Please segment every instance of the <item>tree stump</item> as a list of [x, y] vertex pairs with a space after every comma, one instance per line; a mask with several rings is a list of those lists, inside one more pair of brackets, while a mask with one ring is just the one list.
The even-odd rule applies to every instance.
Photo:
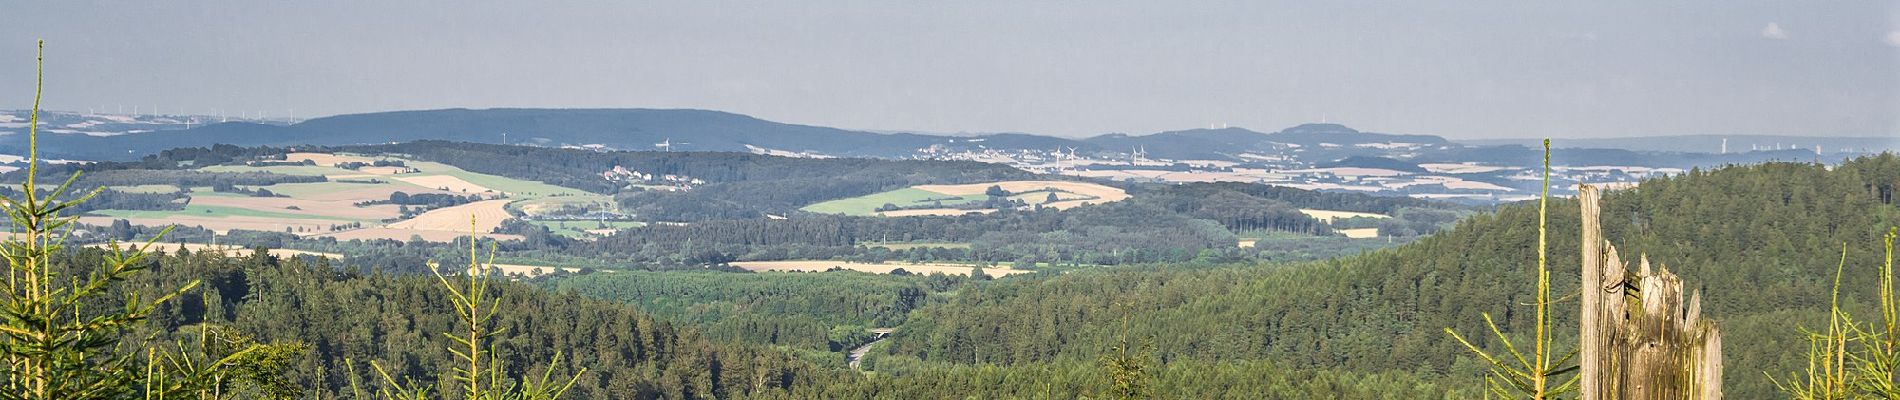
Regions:
[[1663, 399], [1721, 399], [1721, 342], [1718, 328], [1712, 321], [1701, 320], [1699, 290], [1685, 299], [1681, 279], [1664, 267], [1653, 269], [1645, 256], [1640, 258], [1638, 270], [1632, 275], [1614, 247], [1601, 236], [1599, 217], [1599, 194], [1596, 188], [1585, 185], [1578, 191], [1582, 214], [1582, 241], [1581, 330], [1579, 356], [1581, 400]]

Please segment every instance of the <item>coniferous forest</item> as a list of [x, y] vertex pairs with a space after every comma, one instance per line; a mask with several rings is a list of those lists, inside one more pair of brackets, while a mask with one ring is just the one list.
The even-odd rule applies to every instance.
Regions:
[[[1664, 173], [1627, 187], [1579, 187], [1580, 199], [1552, 195], [1550, 140], [1546, 140], [1541, 194], [1533, 200], [1488, 205], [1232, 182], [1106, 181], [963, 159], [879, 159], [713, 152], [648, 151], [426, 140], [383, 144], [176, 148], [122, 161], [54, 162], [40, 153], [42, 83], [37, 81], [21, 159], [0, 174], [6, 287], [0, 297], [0, 400], [203, 398], [207, 399], [1370, 399], [1585, 398], [1597, 393], [1561, 382], [1590, 371], [1594, 299], [1660, 310], [1685, 302], [1637, 278], [1595, 287], [1584, 266], [1604, 243], [1694, 294], [1686, 311], [1653, 311], [1693, 323], [1656, 329], [1719, 329], [1716, 389], [1731, 398], [1900, 399], [1900, 297], [1896, 297], [1893, 245], [1900, 225], [1900, 156], [1887, 152], [1833, 162], [1771, 162]], [[318, 218], [329, 229], [227, 229], [148, 223], [186, 210], [198, 219]], [[455, 217], [452, 238], [352, 238], [330, 234], [388, 229], [441, 211], [482, 210]], [[813, 205], [910, 190], [934, 196], [865, 213], [815, 211]], [[1123, 198], [1057, 208], [1067, 191], [1002, 189], [1022, 180], [1033, 186], [1086, 183]], [[1654, 364], [1656, 376], [1709, 369], [1690, 360], [1617, 361], [1620, 368]], [[311, 200], [388, 180], [422, 181], [364, 198]], [[1327, 168], [1426, 169], [1392, 158], [1349, 158]], [[348, 217], [299, 212], [326, 201], [343, 202]], [[966, 202], [944, 214], [895, 215], [884, 212], [940, 209], [945, 199]], [[957, 196], [918, 188], [956, 185], [989, 189]], [[758, 266], [773, 262], [819, 265], [799, 273]], [[349, 159], [327, 167], [291, 156]], [[1399, 148], [1445, 150], [1437, 144], [1386, 143]], [[1127, 165], [1148, 163], [1137, 146]], [[271, 199], [268, 210], [240, 207]], [[1377, 176], [1348, 183], [1383, 185]]]

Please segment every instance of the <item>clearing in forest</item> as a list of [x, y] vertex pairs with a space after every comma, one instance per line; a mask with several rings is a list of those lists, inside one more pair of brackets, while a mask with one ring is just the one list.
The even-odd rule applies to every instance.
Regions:
[[1336, 219], [1359, 218], [1370, 218], [1379, 219], [1390, 218], [1390, 216], [1382, 214], [1358, 212], [1341, 211], [1310, 209], [1300, 209], [1299, 211], [1309, 216], [1327, 223], [1333, 223]]
[[[989, 199], [987, 191], [993, 186], [1009, 192], [1008, 198], [1030, 206], [1060, 209], [1125, 200], [1129, 197], [1124, 190], [1094, 183], [1071, 181], [1005, 181], [997, 182], [950, 185], [920, 185], [864, 196], [833, 200], [810, 205], [801, 209], [808, 212], [865, 216], [894, 216], [955, 215], [994, 212], [994, 208], [979, 208], [971, 207]], [[1056, 201], [1048, 201], [1052, 195]]]
[[[836, 268], [879, 274], [888, 274], [897, 269], [901, 269], [914, 274], [942, 273], [948, 275], [969, 275], [976, 265], [944, 264], [868, 263], [841, 261], [803, 260], [801, 261], [751, 261], [733, 262], [729, 265], [752, 271], [821, 272]], [[1014, 274], [1033, 273], [1034, 271], [1003, 268], [982, 268], [985, 274], [993, 276], [1002, 276]]]

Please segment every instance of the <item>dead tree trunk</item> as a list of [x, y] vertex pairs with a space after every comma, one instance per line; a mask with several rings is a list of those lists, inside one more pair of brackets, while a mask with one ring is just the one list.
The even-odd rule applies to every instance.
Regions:
[[1582, 400], [1671, 399], [1721, 399], [1721, 344], [1719, 331], [1713, 322], [1700, 320], [1699, 291], [1684, 299], [1681, 279], [1663, 267], [1653, 271], [1646, 257], [1642, 257], [1637, 271], [1632, 275], [1614, 247], [1601, 236], [1599, 218], [1599, 194], [1595, 188], [1586, 185], [1580, 189], [1579, 198], [1582, 210], [1582, 305], [1580, 347], [1580, 392]]

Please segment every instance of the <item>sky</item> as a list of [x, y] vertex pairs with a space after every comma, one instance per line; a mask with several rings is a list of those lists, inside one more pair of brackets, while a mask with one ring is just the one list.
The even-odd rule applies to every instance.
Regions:
[[298, 117], [413, 109], [514, 107], [689, 108], [729, 111], [782, 122], [868, 130], [935, 132], [1022, 132], [1071, 137], [1235, 125], [1268, 132], [1307, 122], [1335, 122], [1370, 131], [1468, 138], [1546, 137], [1583, 138], [1679, 134], [1774, 134], [1828, 136], [1900, 136], [1900, 1], [1775, 1], [1739, 0], [1545, 2], [1516, 0], [1424, 2], [1300, 1], [1291, 2], [947, 1], [785, 2], [549, 2], [21, 2], [7, 5], [0, 26], [0, 108], [17, 109], [31, 105], [34, 40], [47, 40], [47, 109], [179, 113]]

